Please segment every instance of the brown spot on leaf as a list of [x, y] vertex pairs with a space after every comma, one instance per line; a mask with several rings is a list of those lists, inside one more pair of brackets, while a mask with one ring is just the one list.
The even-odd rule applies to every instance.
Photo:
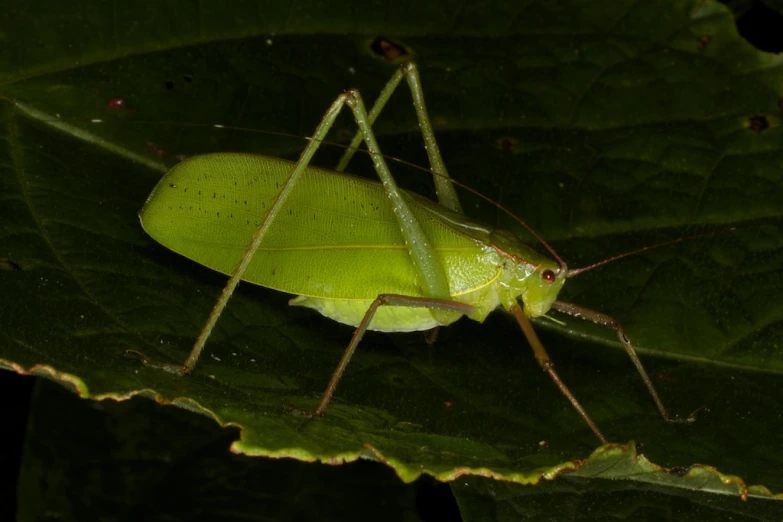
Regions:
[[370, 45], [371, 50], [378, 56], [382, 57], [389, 62], [395, 62], [411, 53], [409, 53], [405, 46], [383, 37], [377, 37]]
[[699, 48], [703, 50], [707, 48], [711, 41], [711, 36], [707, 35], [703, 35], [699, 37], [698, 42]]
[[755, 115], [749, 118], [749, 129], [757, 133], [759, 133], [769, 128], [769, 122], [766, 116], [760, 115]]

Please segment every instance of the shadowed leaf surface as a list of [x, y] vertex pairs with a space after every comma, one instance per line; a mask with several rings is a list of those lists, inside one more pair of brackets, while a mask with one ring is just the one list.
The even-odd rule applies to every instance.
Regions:
[[[608, 454], [593, 454], [594, 436], [537, 367], [511, 321], [499, 314], [481, 325], [464, 321], [442, 332], [438, 344], [428, 348], [421, 335], [370, 335], [353, 361], [325, 418], [309, 421], [289, 415], [283, 406], [314, 407], [352, 331], [305, 310], [288, 309], [285, 296], [247, 285], [234, 297], [193, 377], [181, 378], [156, 372], [123, 355], [128, 348], [171, 362], [181, 362], [226, 279], [162, 249], [143, 234], [135, 215], [166, 167], [185, 155], [227, 149], [294, 158], [305, 142], [293, 138], [182, 125], [218, 123], [308, 135], [339, 91], [356, 86], [371, 100], [396, 67], [376, 52], [380, 36], [398, 44], [419, 62], [430, 111], [451, 174], [504, 204], [538, 230], [574, 268], [629, 250], [688, 234], [726, 231], [630, 258], [576, 278], [565, 289], [563, 298], [614, 315], [625, 324], [670, 410], [685, 414], [705, 404], [711, 410], [692, 426], [662, 423], [624, 353], [595, 343], [614, 344], [612, 334], [571, 319], [543, 337], [562, 376], [611, 440], [643, 443], [643, 454], [657, 465], [685, 467], [700, 462], [780, 493], [782, 332], [781, 211], [783, 204], [782, 58], [758, 52], [737, 36], [730, 13], [716, 2], [683, 2], [515, 2], [454, 10], [432, 6], [354, 4], [350, 15], [300, 3], [234, 16], [222, 7], [162, 4], [142, 13], [135, 4], [116, 6], [111, 18], [99, 9], [72, 15], [80, 22], [36, 13], [42, 41], [4, 56], [0, 190], [0, 291], [3, 297], [0, 358], [7, 369], [64, 380], [84, 397], [121, 398], [139, 394], [195, 410], [242, 429], [233, 451], [332, 462], [368, 457], [388, 462], [405, 481], [426, 472], [444, 480], [472, 472], [529, 484], [578, 467], [583, 474]], [[408, 93], [400, 92], [376, 125], [386, 153], [420, 164], [425, 162]], [[462, 202], [470, 215], [519, 232], [518, 225], [468, 194]], [[421, 172], [394, 166], [405, 186], [433, 195]], [[645, 489], [658, 471], [652, 468], [621, 476]], [[341, 150], [333, 148], [317, 158], [318, 165], [333, 165]], [[344, 141], [354, 128], [346, 116], [333, 136]], [[367, 158], [358, 158], [355, 171], [373, 176]], [[5, 30], [17, 35], [24, 27], [11, 16]], [[695, 488], [695, 483], [671, 475], [674, 487]], [[738, 493], [744, 485], [733, 481], [725, 490]], [[33, 16], [20, 7], [13, 16]]]
[[[343, 466], [310, 465], [287, 459], [247, 459], [225, 452], [235, 433], [221, 429], [207, 419], [174, 409], [162, 409], [147, 401], [89, 403], [80, 400], [45, 382], [40, 382], [34, 396], [23, 459], [19, 491], [21, 509], [17, 518], [21, 521], [55, 517], [59, 520], [83, 520], [98, 511], [104, 519], [165, 520], [175, 519], [268, 520], [420, 520], [419, 516], [436, 509], [440, 520], [448, 514], [443, 504], [433, 504], [424, 484], [403, 485], [389, 468], [366, 461]], [[561, 520], [594, 520], [608, 514], [634, 520], [651, 520], [674, 516], [715, 520], [774, 519], [777, 503], [757, 499], [744, 503], [735, 498], [686, 489], [661, 487], [661, 483], [643, 487], [629, 481], [592, 481], [571, 476], [533, 488], [477, 477], [463, 477], [452, 483], [464, 520], [539, 520], [546, 516]], [[597, 466], [611, 467], [614, 478], [640, 469], [619, 453], [596, 458]], [[695, 475], [704, 490], [709, 481]]]
[[208, 419], [171, 408], [161, 409], [149, 401], [89, 403], [80, 401], [47, 382], [36, 389], [23, 461], [19, 492], [22, 507], [17, 519], [21, 521], [50, 519], [79, 521], [92, 518], [98, 512], [103, 520], [365, 520], [417, 520], [416, 487], [401, 483], [391, 470], [379, 464], [365, 461], [342, 467], [306, 464], [294, 460], [250, 459], [228, 453], [226, 449], [235, 435], [231, 430], [222, 430]]

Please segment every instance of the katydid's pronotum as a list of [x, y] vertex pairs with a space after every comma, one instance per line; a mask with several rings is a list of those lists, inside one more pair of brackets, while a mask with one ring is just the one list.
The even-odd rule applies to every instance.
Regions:
[[[179, 374], [191, 374], [217, 320], [240, 280], [297, 295], [289, 304], [310, 307], [339, 322], [357, 327], [314, 413], [322, 416], [365, 330], [395, 332], [427, 330], [452, 323], [464, 315], [479, 322], [500, 305], [516, 318], [538, 361], [602, 443], [607, 440], [562, 380], [528, 320], [544, 315], [551, 309], [613, 329], [636, 367], [663, 419], [674, 422], [692, 422], [693, 415], [683, 419], [668, 414], [623, 328], [609, 316], [555, 299], [567, 278], [589, 269], [570, 270], [551, 247], [520, 221], [543, 244], [555, 260], [542, 256], [508, 232], [496, 230], [465, 217], [436, 143], [415, 64], [403, 64], [386, 85], [368, 115], [358, 91], [348, 90], [335, 99], [297, 162], [246, 154], [213, 154], [193, 157], [177, 165], [160, 180], [139, 215], [147, 233], [166, 247], [208, 267], [232, 275], [183, 366], [154, 363], [143, 357], [144, 363]], [[433, 175], [439, 204], [398, 188], [370, 128], [403, 77], [409, 85]], [[347, 104], [360, 129], [334, 172], [309, 166], [309, 162], [340, 112]], [[364, 140], [382, 183], [340, 174]]]

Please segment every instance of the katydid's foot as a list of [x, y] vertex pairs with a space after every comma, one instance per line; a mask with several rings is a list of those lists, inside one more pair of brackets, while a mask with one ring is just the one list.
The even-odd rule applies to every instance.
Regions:
[[440, 326], [437, 326], [425, 333], [425, 340], [428, 345], [432, 346], [437, 342], [438, 336], [440, 330]]
[[684, 418], [678, 416], [672, 417], [669, 416], [665, 417], [666, 422], [687, 424], [694, 423], [697, 419], [697, 414], [702, 411], [709, 412], [709, 408], [705, 406], [701, 406], [695, 410], [688, 416]]
[[292, 404], [288, 404], [284, 406], [284, 410], [293, 415], [299, 417], [303, 418], [310, 419], [317, 416], [314, 412], [307, 410], [303, 410], [299, 408]]
[[168, 363], [156, 362], [151, 360], [143, 353], [139, 351], [131, 349], [126, 349], [124, 354], [129, 357], [133, 357], [139, 359], [145, 367], [154, 368], [152, 369], [161, 370], [179, 376], [184, 376], [190, 373], [185, 367]]

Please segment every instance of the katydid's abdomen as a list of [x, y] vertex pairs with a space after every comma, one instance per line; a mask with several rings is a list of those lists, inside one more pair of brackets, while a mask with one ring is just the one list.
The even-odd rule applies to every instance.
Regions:
[[[250, 263], [242, 280], [298, 296], [291, 303], [310, 307], [339, 322], [357, 326], [378, 294], [398, 294], [416, 297], [424, 296], [387, 193], [380, 183], [309, 166]], [[151, 237], [175, 252], [219, 272], [230, 274], [290, 172], [293, 162], [255, 155], [222, 153], [193, 157], [179, 164], [162, 178], [139, 213], [143, 228]], [[451, 299], [475, 306], [470, 318], [481, 321], [498, 305], [511, 306], [520, 295], [530, 316], [545, 314], [563, 282], [541, 285], [538, 277], [529, 277], [546, 269], [556, 270], [558, 266], [509, 235], [478, 223], [415, 194], [405, 193], [411, 209], [424, 230], [446, 272]], [[428, 308], [382, 307], [374, 317], [370, 329], [382, 331], [416, 331], [450, 323], [461, 317], [457, 312], [435, 314]], [[539, 297], [541, 289], [548, 295]]]

